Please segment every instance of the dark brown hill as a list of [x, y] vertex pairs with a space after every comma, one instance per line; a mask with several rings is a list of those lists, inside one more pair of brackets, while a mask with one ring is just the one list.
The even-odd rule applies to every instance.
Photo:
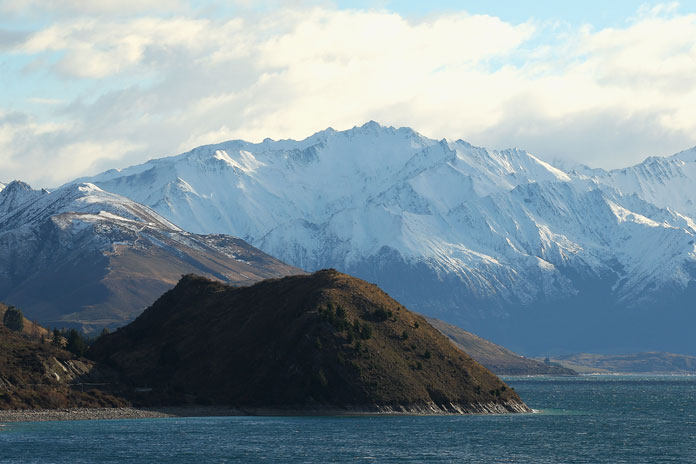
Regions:
[[332, 270], [325, 270], [312, 274], [264, 281], [249, 287], [234, 288], [196, 276], [186, 276], [132, 323], [99, 340], [92, 349], [92, 357], [119, 369], [132, 387], [146, 387], [153, 390], [138, 400], [144, 403], [205, 402], [247, 408], [405, 412], [519, 412], [528, 410], [516, 393], [498, 378], [457, 348], [422, 317], [407, 310], [375, 286]]
[[35, 338], [21, 333], [12, 332], [0, 324], [0, 409], [70, 408], [75, 407], [113, 407], [128, 404], [123, 400], [94, 388], [104, 386], [105, 378], [106, 372], [102, 369], [97, 375], [94, 362], [78, 357], [50, 343], [43, 343]]
[[434, 318], [427, 318], [428, 322], [454, 342], [460, 348], [485, 367], [498, 375], [557, 375], [570, 376], [579, 375], [575, 370], [556, 364], [550, 364], [537, 360], [524, 357], [467, 331]]

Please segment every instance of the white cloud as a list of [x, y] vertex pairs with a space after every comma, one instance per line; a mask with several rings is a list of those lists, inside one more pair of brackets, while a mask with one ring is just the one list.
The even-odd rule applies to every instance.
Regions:
[[17, 50], [27, 54], [36, 54], [47, 51], [65, 52], [55, 66], [63, 75], [77, 77], [100, 78], [137, 71], [141, 68], [151, 68], [155, 70], [168, 67], [179, 53], [199, 53], [203, 59], [210, 45], [222, 45], [211, 40], [216, 33], [209, 31], [210, 23], [204, 20], [180, 19], [140, 18], [135, 20], [125, 20], [118, 22], [106, 22], [93, 19], [87, 19], [54, 25], [35, 34]]
[[135, 14], [143, 12], [167, 9], [180, 9], [185, 6], [178, 0], [93, 0], [89, 1], [79, 0], [10, 0], [8, 1], [0, 1], [0, 12], [7, 15], [46, 14], [73, 15], [102, 14]]
[[[386, 124], [411, 126], [429, 136], [463, 138], [473, 143], [495, 147], [522, 146], [546, 159], [563, 158], [607, 167], [625, 165], [649, 154], [668, 154], [696, 144], [696, 27], [696, 15], [678, 15], [674, 6], [642, 11], [625, 27], [595, 31], [583, 27], [573, 35], [553, 36], [532, 23], [514, 25], [489, 16], [461, 14], [440, 15], [413, 22], [388, 11], [348, 11], [316, 8], [280, 9], [261, 15], [232, 18], [93, 18], [65, 19], [35, 33], [15, 49], [15, 53], [38, 57], [36, 67], [45, 73], [46, 60], [63, 78], [94, 81], [90, 92], [59, 110], [55, 117], [65, 122], [51, 137], [39, 136], [37, 152], [50, 148], [60, 154], [56, 159], [74, 158], [71, 169], [54, 169], [42, 179], [51, 185], [94, 170], [124, 165], [230, 138], [300, 138], [329, 126], [342, 129], [374, 119]], [[34, 122], [2, 128], [4, 154], [15, 162], [33, 156], [19, 141], [41, 124]], [[100, 82], [111, 89], [122, 80], [121, 90], [102, 90]], [[26, 179], [38, 176], [27, 169]]]
[[648, 17], [653, 17], [667, 14], [671, 14], [676, 13], [679, 7], [679, 2], [672, 2], [668, 3], [663, 3], [653, 4], [645, 3], [640, 6], [634, 19], [642, 19]]
[[46, 105], [58, 105], [66, 102], [62, 99], [50, 98], [36, 97], [32, 97], [28, 99], [29, 102], [34, 103]]
[[132, 151], [145, 148], [123, 140], [110, 140], [106, 139], [74, 141], [71, 134], [85, 132], [75, 128], [72, 123], [40, 123], [23, 114], [17, 113], [0, 113], [0, 154], [0, 173], [5, 181], [16, 179], [28, 181], [42, 187], [56, 187], [62, 180], [74, 178], [77, 174], [90, 171], [106, 160], [118, 160]]

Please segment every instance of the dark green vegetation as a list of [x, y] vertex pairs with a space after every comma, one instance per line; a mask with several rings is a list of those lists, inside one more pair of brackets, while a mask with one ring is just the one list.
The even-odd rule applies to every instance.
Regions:
[[78, 356], [85, 356], [89, 350], [90, 346], [97, 338], [85, 336], [83, 333], [73, 328], [69, 329], [53, 330], [51, 341], [55, 344], [63, 347], [68, 351]]
[[5, 311], [5, 313], [2, 319], [3, 325], [9, 329], [16, 332], [22, 332], [24, 328], [24, 318], [22, 312], [18, 309], [13, 306], [9, 306]]
[[313, 274], [264, 281], [249, 287], [235, 288], [192, 275], [186, 276], [131, 324], [99, 339], [91, 350], [91, 357], [120, 371], [133, 392], [146, 388], [147, 393], [132, 394], [131, 399], [140, 404], [209, 403], [245, 407], [311, 410], [344, 408], [350, 411], [471, 412], [528, 411], [517, 394], [498, 378], [457, 348], [422, 317], [410, 312], [374, 285], [330, 269]]
[[582, 353], [551, 358], [550, 361], [570, 368], [582, 373], [625, 373], [648, 374], [696, 374], [696, 357], [687, 355], [657, 352], [648, 352], [619, 355], [606, 355]]
[[556, 363], [546, 363], [533, 359], [521, 356], [503, 347], [475, 335], [460, 328], [446, 323], [437, 319], [427, 318], [430, 324], [452, 340], [459, 348], [485, 367], [499, 375], [577, 375], [577, 372], [568, 366], [564, 367]]

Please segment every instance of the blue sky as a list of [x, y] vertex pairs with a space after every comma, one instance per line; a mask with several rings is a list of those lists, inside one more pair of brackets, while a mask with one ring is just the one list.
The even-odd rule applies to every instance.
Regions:
[[[473, 14], [484, 14], [496, 16], [506, 21], [510, 21], [515, 23], [524, 22], [530, 19], [560, 21], [573, 25], [590, 24], [598, 28], [620, 26], [643, 5], [651, 5], [647, 2], [622, 0], [606, 1], [587, 1], [579, 2], [540, 0], [536, 1], [519, 1], [507, 0], [485, 1], [466, 1], [445, 0], [441, 1], [385, 1], [381, 2], [367, 1], [337, 1], [336, 5], [342, 8], [372, 8], [376, 6], [401, 13], [407, 16], [417, 17], [430, 14], [465, 10]], [[682, 10], [687, 6], [686, 2], [681, 2]]]
[[407, 125], [433, 138], [461, 138], [475, 144], [498, 149], [514, 146], [529, 150], [541, 158], [565, 166], [581, 163], [609, 169], [639, 162], [648, 155], [668, 155], [696, 144], [696, 2], [614, 2], [349, 1], [335, 0], [256, 1], [108, 0], [87, 3], [74, 0], [0, 2], [0, 182], [18, 178], [49, 187], [77, 177], [228, 139], [302, 138], [329, 126], [342, 130], [372, 119], [387, 125]]

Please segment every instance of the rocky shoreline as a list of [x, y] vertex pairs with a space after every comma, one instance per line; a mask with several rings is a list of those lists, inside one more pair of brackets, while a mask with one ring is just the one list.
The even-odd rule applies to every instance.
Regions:
[[221, 406], [183, 406], [152, 408], [119, 407], [115, 408], [80, 408], [17, 410], [0, 410], [0, 423], [91, 420], [145, 419], [152, 418], [235, 416], [335, 416], [366, 415], [451, 415], [486, 414], [528, 413], [533, 411], [523, 404], [509, 403], [506, 408], [491, 403], [466, 406], [453, 405], [449, 408], [442, 408], [431, 405], [388, 407], [357, 407], [344, 409], [334, 408], [299, 409], [246, 408], [238, 409]]
[[72, 408], [56, 409], [0, 410], [0, 423], [17, 422], [69, 421], [78, 420], [103, 420], [126, 419], [164, 418], [177, 417], [219, 416], [240, 415], [242, 411], [221, 407], [187, 407], [147, 408], [120, 407], [116, 408]]

